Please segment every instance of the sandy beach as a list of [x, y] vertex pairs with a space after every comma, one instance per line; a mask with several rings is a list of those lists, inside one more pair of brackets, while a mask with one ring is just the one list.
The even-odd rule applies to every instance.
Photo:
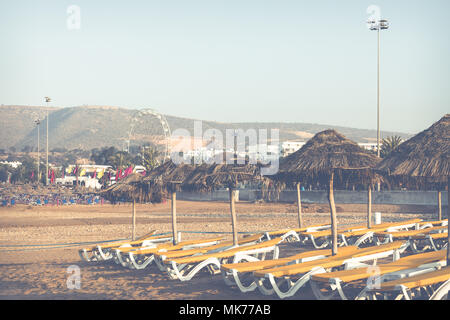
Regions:
[[[276, 299], [262, 295], [257, 291], [243, 295], [237, 288], [226, 286], [221, 275], [213, 275], [203, 272], [187, 282], [172, 280], [153, 266], [140, 270], [129, 270], [110, 262], [90, 263], [82, 261], [78, 254], [78, 248], [93, 246], [91, 243], [117, 239], [131, 238], [131, 204], [107, 205], [38, 206], [20, 205], [0, 208], [0, 299], [161, 299], [165, 300], [178, 299], [220, 300], [225, 299], [241, 300], [248, 299]], [[231, 222], [228, 202], [197, 202], [177, 201], [178, 228], [182, 232], [182, 239], [208, 238], [222, 235], [231, 240], [230, 233], [218, 234], [214, 232], [231, 232]], [[241, 202], [236, 206], [239, 232], [253, 232], [274, 230], [296, 226], [296, 204], [249, 203]], [[137, 204], [137, 236], [142, 235], [152, 230], [162, 233], [171, 232], [170, 202], [158, 204]], [[373, 211], [381, 211], [383, 222], [417, 218], [428, 220], [435, 218], [435, 207], [373, 205]], [[365, 205], [341, 205], [337, 204], [339, 225], [350, 225], [365, 224]], [[304, 205], [304, 221], [307, 226], [330, 222], [328, 205]], [[80, 289], [67, 288], [68, 268], [74, 265], [80, 267], [81, 283]], [[280, 256], [300, 249], [291, 243], [280, 246]], [[309, 288], [305, 288], [293, 299], [314, 299]], [[199, 233], [207, 231], [212, 233]]]

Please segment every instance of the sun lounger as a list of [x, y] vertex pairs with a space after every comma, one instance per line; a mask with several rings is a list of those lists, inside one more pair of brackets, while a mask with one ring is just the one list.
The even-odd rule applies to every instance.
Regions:
[[394, 280], [384, 282], [377, 288], [373, 288], [365, 292], [364, 298], [369, 299], [376, 299], [379, 294], [385, 299], [393, 299], [398, 300], [402, 298], [406, 300], [419, 299], [440, 300], [448, 296], [450, 289], [450, 266], [448, 266], [443, 268], [429, 272], [427, 272], [412, 276]]
[[[419, 239], [423, 237], [428, 234], [434, 233], [438, 233], [447, 230], [447, 226], [434, 226], [430, 222], [426, 227], [414, 230], [402, 231], [378, 231], [374, 233], [375, 240], [378, 245], [381, 244], [391, 242], [395, 240], [410, 240], [414, 236], [419, 235], [423, 236], [416, 239]], [[418, 252], [420, 250], [414, 250]], [[425, 250], [425, 249], [421, 251], [423, 252]]]
[[[356, 265], [366, 261], [375, 261], [378, 259], [393, 256], [396, 260], [403, 251], [407, 248], [408, 244], [400, 241], [378, 246], [363, 248], [358, 248], [357, 252], [347, 253], [343, 252], [323, 259], [294, 264], [269, 269], [265, 269], [252, 273], [256, 279], [256, 283], [260, 292], [266, 295], [270, 295], [275, 293], [281, 298], [291, 297], [301, 288], [310, 281], [312, 275], [326, 272], [327, 269], [342, 267], [345, 265], [350, 266]], [[283, 291], [282, 287], [286, 283], [287, 289]]]
[[443, 227], [445, 228], [436, 230], [442, 232], [434, 232], [417, 234], [410, 237], [411, 247], [414, 252], [422, 252], [431, 249], [436, 251], [448, 247], [448, 234], [447, 227]]
[[[404, 221], [392, 223], [386, 223], [375, 225], [370, 229], [365, 225], [349, 227], [338, 230], [338, 246], [344, 246], [352, 244], [359, 246], [363, 244], [367, 244], [372, 242], [374, 232], [379, 231], [390, 231], [402, 229], [407, 229], [417, 227], [422, 220], [420, 219], [413, 219]], [[320, 249], [328, 247], [331, 243], [331, 230], [323, 230], [316, 232], [300, 232], [300, 235], [308, 238], [316, 249]]]
[[[375, 266], [365, 265], [357, 268], [313, 275], [311, 281], [311, 285], [314, 294], [317, 298], [322, 300], [331, 298], [338, 294], [342, 300], [346, 300], [350, 297], [361, 298], [370, 288], [378, 286], [383, 282], [389, 280], [434, 270], [441, 267], [446, 264], [446, 253], [444, 249], [440, 251], [436, 251], [406, 256], [392, 262], [379, 264]], [[324, 290], [329, 294], [324, 294]]]
[[166, 252], [183, 249], [187, 250], [197, 248], [211, 246], [216, 244], [223, 240], [223, 237], [214, 237], [216, 238], [189, 240], [180, 242], [174, 246], [172, 242], [161, 243], [151, 246], [136, 248], [125, 248], [127, 247], [116, 248], [113, 252], [114, 261], [124, 267], [135, 269], [144, 269], [154, 261], [154, 255], [160, 252]]
[[99, 244], [94, 246], [90, 248], [83, 248], [79, 250], [79, 254], [82, 260], [89, 262], [96, 261], [103, 261], [111, 259], [112, 257], [110, 253], [114, 248], [121, 247], [145, 246], [151, 243], [155, 243], [163, 241], [166, 241], [172, 237], [165, 235], [158, 236], [154, 236], [155, 230], [140, 237], [134, 241], [120, 241], [107, 244]]
[[[311, 233], [312, 233], [332, 228], [330, 224], [321, 224], [319, 225], [315, 225], [307, 227], [299, 228], [283, 229], [274, 231], [266, 232], [264, 234], [266, 239], [269, 240], [274, 237], [277, 237], [284, 236], [288, 233], [290, 233], [295, 232], [292, 237], [295, 241], [303, 242], [308, 238], [303, 237], [303, 241], [300, 238], [300, 233], [306, 232]], [[286, 240], [291, 239], [286, 237], [285, 236]]]
[[268, 253], [272, 253], [272, 258], [278, 258], [279, 251], [277, 245], [285, 239], [280, 237], [254, 244], [234, 247], [218, 252], [196, 255], [172, 259], [165, 259], [163, 262], [165, 266], [165, 270], [171, 279], [178, 279], [181, 281], [188, 281], [200, 271], [205, 269], [214, 274], [220, 271], [221, 264], [226, 263], [233, 262], [237, 259], [242, 260], [253, 260], [255, 256], [262, 255], [261, 260], [263, 260]]
[[[166, 268], [163, 261], [167, 259], [172, 259], [202, 254], [209, 253], [213, 253], [223, 251], [233, 247], [233, 241], [225, 241], [211, 246], [191, 248], [184, 248], [177, 250], [167, 251], [163, 249], [154, 255], [155, 262], [159, 269], [163, 271], [167, 269]], [[262, 241], [266, 235], [263, 234], [257, 234], [245, 237], [238, 240], [238, 246], [246, 245], [255, 244]], [[290, 234], [286, 233], [288, 238]], [[296, 234], [292, 230], [291, 233]]]
[[[258, 287], [253, 276], [253, 272], [294, 263], [299, 263], [321, 259], [331, 256], [332, 252], [331, 249], [320, 249], [318, 250], [307, 251], [283, 258], [264, 260], [260, 260], [241, 262], [236, 260], [235, 263], [226, 264], [222, 264], [221, 271], [223, 277], [226, 284], [231, 286], [235, 285], [239, 288], [241, 292], [248, 292], [253, 291]], [[340, 249], [340, 253], [350, 254], [351, 252], [355, 252], [358, 248], [355, 246], [347, 246]]]

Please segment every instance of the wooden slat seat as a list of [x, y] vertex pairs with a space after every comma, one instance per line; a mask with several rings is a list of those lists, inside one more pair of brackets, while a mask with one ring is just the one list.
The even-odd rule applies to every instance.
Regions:
[[440, 283], [446, 281], [450, 279], [450, 267], [445, 267], [438, 270], [429, 272], [414, 276], [400, 279], [393, 280], [381, 283], [380, 288], [375, 290], [385, 291], [398, 290], [399, 286], [403, 286], [409, 289], [418, 288]]
[[402, 238], [406, 239], [412, 236], [419, 235], [429, 234], [429, 233], [437, 231], [446, 229], [448, 227], [444, 226], [437, 226], [433, 227], [417, 230], [399, 231], [387, 232], [389, 231], [379, 231], [375, 232], [375, 236], [381, 236], [379, 237], [385, 236], [383, 237], [391, 236], [394, 238]]
[[[301, 253], [284, 258], [275, 259], [271, 260], [267, 260], [247, 262], [234, 263], [228, 264], [224, 264], [220, 267], [224, 270], [227, 271], [235, 270], [239, 272], [252, 272], [264, 269], [272, 268], [277, 266], [281, 266], [285, 265], [290, 262], [307, 258], [318, 256], [323, 256], [324, 258], [332, 254], [332, 249], [321, 249], [319, 250], [315, 250], [303, 252]], [[353, 246], [348, 246], [340, 249], [340, 253], [350, 254], [357, 251], [359, 247]]]
[[[233, 241], [226, 241], [213, 245], [199, 248], [195, 248], [186, 250], [175, 250], [167, 252], [158, 252], [156, 255], [165, 259], [172, 259], [197, 254], [201, 254], [206, 253], [213, 250], [218, 250], [221, 248], [226, 248], [233, 245]], [[238, 245], [245, 245], [245, 244], [257, 241], [261, 238], [262, 234], [260, 235], [256, 235], [248, 237], [244, 237], [238, 240]]]
[[201, 255], [195, 256], [184, 257], [176, 259], [168, 259], [164, 260], [164, 264], [172, 264], [172, 262], [179, 264], [191, 264], [201, 262], [209, 258], [217, 258], [217, 259], [230, 257], [234, 256], [237, 252], [251, 250], [272, 246], [273, 246], [279, 243], [283, 238], [276, 238], [271, 240], [265, 241], [257, 244], [246, 246], [242, 246], [227, 250], [215, 253]]
[[[429, 263], [437, 262], [445, 259], [446, 255], [445, 249], [439, 251], [435, 251], [412, 255], [400, 258], [396, 261], [377, 265], [377, 276], [385, 274], [413, 268]], [[313, 275], [311, 280], [328, 283], [330, 279], [336, 278], [343, 282], [347, 283], [353, 281], [361, 280], [373, 276], [373, 270], [370, 268], [356, 268], [358, 269], [344, 270]]]
[[264, 269], [253, 274], [257, 277], [264, 277], [265, 275], [270, 273], [273, 277], [277, 278], [281, 277], [307, 273], [316, 267], [328, 268], [340, 266], [348, 259], [366, 255], [398, 249], [404, 244], [401, 240], [394, 242], [374, 247], [360, 248], [351, 254], [346, 254], [345, 252], [341, 254], [338, 252], [335, 256], [331, 256], [327, 258], [318, 260], [289, 265], [271, 269]]
[[158, 245], [154, 248], [144, 248], [146, 247], [138, 248], [124, 248], [117, 248], [121, 252], [131, 252], [135, 255], [148, 254], [153, 254], [158, 252], [162, 250], [168, 250], [166, 251], [176, 250], [180, 249], [186, 246], [197, 245], [204, 243], [214, 242], [218, 241], [223, 240], [223, 237], [214, 237], [216, 238], [204, 239], [200, 239], [183, 241], [175, 245], [171, 242]]

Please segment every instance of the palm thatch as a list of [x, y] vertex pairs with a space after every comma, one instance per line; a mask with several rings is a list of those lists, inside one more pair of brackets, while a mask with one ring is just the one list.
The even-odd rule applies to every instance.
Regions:
[[183, 190], [202, 192], [209, 192], [223, 187], [231, 189], [236, 189], [240, 184], [251, 183], [268, 183], [269, 180], [261, 175], [260, 165], [247, 164], [203, 164], [196, 167], [189, 176], [188, 175], [181, 186]]
[[115, 203], [118, 200], [134, 200], [140, 202], [146, 200], [146, 195], [142, 191], [140, 185], [143, 180], [143, 176], [137, 173], [133, 173], [114, 184], [108, 188], [99, 192], [103, 197]]
[[446, 182], [450, 172], [449, 159], [450, 161], [450, 113], [446, 115], [427, 129], [419, 133], [401, 144], [388, 155], [383, 161], [379, 163], [376, 169], [390, 176], [405, 177], [410, 177], [417, 180], [424, 180], [436, 182]]
[[[450, 152], [450, 113], [446, 115], [427, 129], [421, 132], [400, 145], [395, 149], [377, 166], [377, 170], [388, 174], [393, 177], [410, 177], [410, 179], [428, 181], [438, 182], [442, 183], [447, 181], [448, 200], [447, 218], [450, 218], [450, 172], [449, 168]], [[450, 264], [450, 245], [447, 245], [447, 265]], [[448, 242], [450, 243], [450, 224], [447, 231], [448, 233]]]
[[304, 183], [321, 183], [326, 184], [332, 172], [343, 181], [355, 181], [363, 183], [379, 181], [380, 177], [374, 174], [372, 170], [380, 160], [373, 154], [362, 148], [356, 143], [348, 139], [341, 134], [332, 129], [319, 132], [312, 138], [299, 150], [280, 161], [279, 173], [272, 178], [289, 183], [296, 183], [300, 181]]
[[178, 165], [171, 161], [166, 161], [166, 162], [150, 171], [147, 176], [143, 180], [143, 184], [144, 192], [154, 192], [155, 190], [159, 190], [167, 192], [175, 192], [179, 191], [180, 186], [188, 175], [196, 168], [192, 165], [186, 164], [178, 164]]

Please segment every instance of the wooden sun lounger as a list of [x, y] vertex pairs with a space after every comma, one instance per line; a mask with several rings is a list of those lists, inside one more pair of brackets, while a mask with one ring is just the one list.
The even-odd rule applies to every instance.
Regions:
[[[281, 267], [260, 270], [253, 273], [260, 292], [266, 295], [277, 294], [279, 298], [291, 297], [310, 280], [312, 275], [319, 273], [324, 273], [328, 269], [350, 265], [358, 264], [362, 262], [392, 256], [397, 259], [402, 252], [406, 249], [408, 245], [400, 241], [378, 246], [357, 249], [357, 251], [350, 254], [342, 253], [322, 259], [295, 264], [286, 265]], [[287, 290], [283, 291], [280, 286], [287, 283]], [[265, 286], [268, 281], [270, 288]]]
[[219, 252], [203, 254], [172, 259], [165, 259], [163, 262], [165, 266], [165, 270], [171, 279], [178, 279], [182, 281], [188, 281], [202, 269], [207, 268], [210, 273], [217, 273], [220, 269], [222, 264], [236, 259], [243, 260], [252, 260], [257, 255], [262, 255], [261, 260], [265, 258], [266, 254], [272, 252], [273, 258], [278, 258], [278, 253], [279, 253], [277, 245], [285, 239], [280, 237], [258, 243], [249, 245], [234, 247]]
[[417, 234], [410, 237], [411, 247], [414, 252], [422, 252], [427, 250], [431, 248], [431, 249], [436, 251], [448, 247], [448, 234], [447, 227], [444, 227], [444, 230], [438, 230], [444, 232], [436, 232]]
[[120, 241], [107, 244], [99, 244], [94, 246], [90, 248], [83, 248], [79, 250], [79, 254], [82, 260], [89, 262], [96, 261], [101, 261], [110, 260], [112, 257], [111, 252], [114, 248], [123, 247], [127, 247], [146, 246], [155, 243], [169, 240], [172, 237], [166, 235], [154, 236], [155, 230], [140, 237], [134, 241]]
[[[402, 229], [407, 229], [413, 227], [417, 227], [422, 220], [420, 219], [413, 219], [392, 223], [384, 223], [376, 225], [369, 229], [366, 225], [354, 226], [341, 229], [338, 230], [338, 236], [339, 246], [345, 246], [351, 244], [359, 246], [364, 243], [372, 242], [374, 232], [387, 230], [388, 231]], [[300, 235], [309, 238], [316, 249], [321, 249], [331, 245], [331, 240], [332, 230], [323, 230], [316, 232], [301, 232]]]
[[[174, 259], [183, 257], [209, 253], [219, 252], [233, 247], [233, 241], [226, 241], [210, 246], [193, 248], [189, 249], [183, 248], [179, 250], [175, 250], [169, 251], [162, 250], [154, 254], [155, 262], [160, 269], [160, 270], [164, 270], [167, 268], [163, 265], [163, 261], [167, 259]], [[244, 245], [255, 244], [261, 241], [265, 234], [255, 234], [255, 235], [244, 237], [238, 240], [238, 245], [240, 246]]]
[[[255, 279], [251, 276], [253, 272], [286, 265], [292, 263], [301, 263], [303, 262], [321, 259], [331, 256], [333, 250], [329, 249], [321, 249], [317, 250], [307, 251], [283, 258], [264, 260], [259, 260], [243, 262], [238, 261], [228, 264], [222, 264], [221, 271], [223, 278], [226, 284], [231, 286], [235, 285], [239, 288], [241, 292], [247, 292], [254, 291], [257, 287]], [[341, 248], [339, 254], [348, 254], [357, 251], [358, 247], [354, 246], [349, 246]]]
[[269, 231], [264, 234], [266, 239], [269, 240], [274, 237], [278, 237], [286, 235], [288, 233], [290, 233], [295, 232], [292, 234], [292, 238], [299, 242], [304, 242], [308, 238], [306, 237], [301, 241], [300, 237], [300, 233], [312, 233], [321, 231], [332, 228], [330, 224], [319, 224], [321, 225], [316, 225], [300, 228], [289, 228], [273, 231]]
[[[392, 262], [380, 264], [373, 266], [365, 265], [357, 268], [313, 275], [311, 279], [311, 286], [316, 297], [321, 300], [332, 298], [338, 293], [341, 299], [346, 300], [352, 295], [358, 299], [364, 296], [369, 289], [375, 286], [379, 286], [383, 282], [387, 280], [421, 273], [439, 268], [446, 264], [446, 250], [441, 250], [407, 256]], [[323, 289], [328, 289], [329, 294], [324, 294]]]
[[115, 248], [113, 256], [116, 263], [132, 269], [144, 269], [154, 261], [154, 254], [161, 252], [165, 252], [183, 249], [189, 249], [207, 246], [211, 246], [220, 242], [224, 237], [214, 237], [216, 238], [204, 239], [199, 239], [182, 241], [175, 245], [171, 242], [172, 241], [151, 246], [136, 248]]
[[[424, 238], [427, 234], [443, 232], [448, 228], [445, 226], [433, 226], [432, 224], [428, 224], [428, 226], [424, 228], [414, 230], [402, 231], [378, 231], [374, 233], [374, 235], [377, 244], [381, 244], [391, 242], [395, 240], [409, 240], [413, 238], [411, 237], [418, 235], [422, 236], [416, 239]], [[417, 249], [413, 245], [412, 249], [416, 252], [422, 252], [426, 249], [421, 250]]]
[[379, 287], [367, 291], [365, 298], [370, 299], [376, 299], [377, 295], [380, 293], [385, 300], [391, 298], [396, 300], [400, 299], [411, 300], [415, 298], [422, 299], [427, 298], [430, 300], [440, 300], [447, 296], [450, 290], [450, 265], [441, 269], [416, 275], [414, 276], [403, 278], [382, 283]]

